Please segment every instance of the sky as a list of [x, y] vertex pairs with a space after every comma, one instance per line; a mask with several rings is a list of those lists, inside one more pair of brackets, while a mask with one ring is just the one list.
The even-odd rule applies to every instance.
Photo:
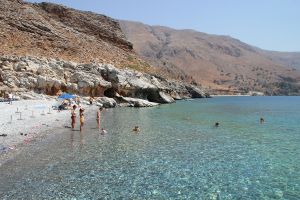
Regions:
[[[166, 26], [177, 29], [192, 29], [210, 34], [225, 35], [238, 39], [244, 42], [267, 50], [282, 51], [295, 51], [300, 52], [300, 0], [42, 0], [65, 5], [72, 8], [104, 14], [113, 18], [126, 20], [137, 21], [150, 25], [159, 25]], [[43, 2], [39, 0], [26, 0], [30, 2]]]

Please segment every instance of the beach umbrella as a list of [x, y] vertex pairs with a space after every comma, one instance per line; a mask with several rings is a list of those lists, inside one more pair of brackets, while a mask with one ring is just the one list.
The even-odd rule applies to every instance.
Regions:
[[71, 99], [75, 98], [75, 96], [71, 94], [67, 93], [64, 93], [62, 94], [57, 98], [62, 99]]

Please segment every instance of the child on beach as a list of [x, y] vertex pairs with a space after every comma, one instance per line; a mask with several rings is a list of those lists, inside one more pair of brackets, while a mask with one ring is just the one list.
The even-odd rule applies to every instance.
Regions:
[[81, 107], [79, 111], [80, 115], [79, 113], [80, 117], [80, 130], [81, 132], [84, 125], [84, 109], [82, 108]]

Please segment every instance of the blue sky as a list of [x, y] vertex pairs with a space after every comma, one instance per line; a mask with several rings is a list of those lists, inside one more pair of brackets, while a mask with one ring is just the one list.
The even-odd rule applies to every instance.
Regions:
[[[151, 25], [160, 25], [167, 26], [178, 29], [191, 29], [212, 34], [224, 35], [228, 35], [247, 43], [267, 50], [286, 51], [300, 51], [300, 0], [47, 0], [50, 2], [66, 5], [77, 9], [97, 12], [118, 19], [138, 21]], [[39, 0], [28, 0], [31, 2], [43, 2]]]

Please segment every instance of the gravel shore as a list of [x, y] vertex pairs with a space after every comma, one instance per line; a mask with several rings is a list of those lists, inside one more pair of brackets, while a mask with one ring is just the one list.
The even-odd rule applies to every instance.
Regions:
[[[0, 166], [4, 159], [1, 159], [1, 157], [7, 157], [7, 154], [18, 151], [22, 145], [26, 145], [31, 143], [35, 139], [46, 135], [47, 133], [50, 134], [57, 128], [65, 128], [66, 126], [70, 126], [70, 111], [66, 110], [59, 112], [57, 110], [53, 110], [52, 106], [57, 104], [57, 100], [23, 100], [21, 101], [14, 101], [11, 105], [6, 102], [0, 102], [0, 109], [1, 111], [0, 118]], [[96, 110], [96, 106], [91, 106], [83, 105], [87, 112], [94, 109]], [[80, 123], [78, 121], [77, 125]]]

